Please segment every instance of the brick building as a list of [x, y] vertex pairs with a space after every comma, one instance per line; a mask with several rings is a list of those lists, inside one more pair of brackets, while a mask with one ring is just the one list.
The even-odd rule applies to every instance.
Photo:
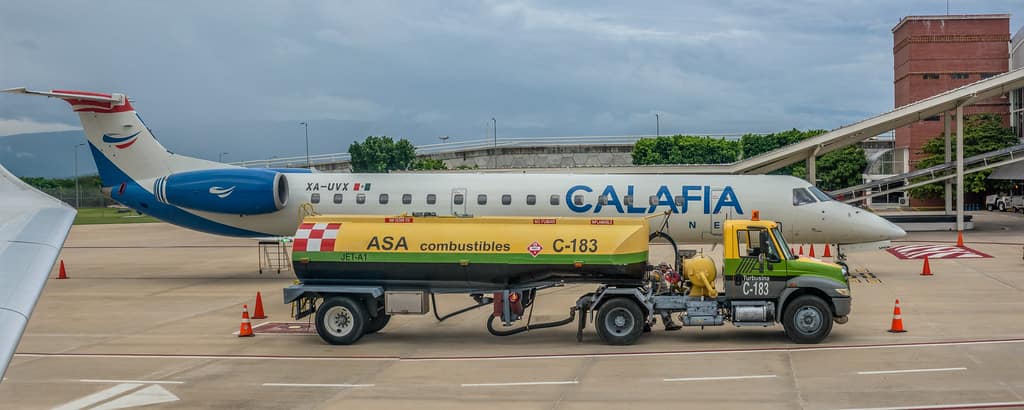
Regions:
[[[1009, 64], [1010, 15], [1006, 14], [972, 15], [906, 16], [892, 29], [893, 35], [895, 107], [899, 107], [997, 74], [1007, 72]], [[941, 117], [938, 116], [895, 130], [895, 148], [906, 153], [906, 162], [910, 171], [916, 169], [916, 162], [924, 156], [919, 151], [926, 141], [943, 134], [943, 123]], [[979, 102], [965, 108], [965, 115], [986, 112], [1003, 114], [1009, 124], [1009, 99], [1004, 96]], [[938, 205], [943, 201], [922, 201], [911, 199], [911, 206]]]

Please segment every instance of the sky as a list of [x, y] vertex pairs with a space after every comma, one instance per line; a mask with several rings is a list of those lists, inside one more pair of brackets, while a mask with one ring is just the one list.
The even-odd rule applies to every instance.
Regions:
[[[946, 14], [944, 0], [647, 1], [342, 1], [89, 1], [0, 2], [0, 88], [67, 89], [126, 93], [155, 134], [172, 152], [230, 161], [304, 155], [302, 121], [308, 121], [311, 153], [346, 152], [350, 143], [374, 134], [408, 139], [415, 144], [439, 143], [439, 136], [450, 136], [449, 142], [491, 138], [492, 117], [497, 124], [497, 137], [526, 137], [655, 134], [657, 113], [664, 133], [713, 134], [838, 127], [893, 109], [892, 28], [903, 15]], [[76, 115], [61, 101], [0, 94], [0, 152], [14, 150], [3, 142], [16, 134], [78, 130]], [[1012, 13], [1011, 32], [1024, 23], [1024, 0], [950, 0], [949, 13]], [[43, 165], [46, 154], [43, 146], [35, 155]], [[80, 141], [68, 140], [67, 152]]]

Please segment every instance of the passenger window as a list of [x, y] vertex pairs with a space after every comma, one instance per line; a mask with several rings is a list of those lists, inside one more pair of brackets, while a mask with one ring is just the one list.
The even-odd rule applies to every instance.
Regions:
[[578, 194], [573, 196], [573, 202], [574, 204], [579, 206], [583, 205], [584, 200], [582, 194]]
[[357, 204], [364, 204], [366, 200], [366, 195], [362, 193], [358, 194], [356, 200]]
[[530, 194], [526, 196], [526, 204], [529, 205], [535, 205], [536, 203], [536, 195], [532, 194]]
[[339, 193], [336, 193], [333, 198], [333, 202], [336, 204], [341, 204], [343, 201], [343, 194]]
[[318, 193], [312, 193], [311, 195], [310, 202], [314, 204], [318, 204], [320, 201], [320, 194]]
[[810, 203], [816, 202], [814, 198], [806, 189], [802, 188], [793, 188], [793, 205], [798, 206]]
[[385, 193], [379, 195], [379, 203], [383, 205], [384, 205], [388, 204], [389, 200], [389, 195]]
[[460, 193], [458, 193], [454, 195], [453, 199], [453, 203], [456, 205], [462, 205], [464, 202], [464, 195]]
[[402, 199], [402, 203], [407, 205], [412, 203], [412, 195], [410, 194], [403, 194]]
[[604, 195], [601, 195], [598, 199], [598, 203], [601, 205], [607, 205], [608, 201], [608, 196]]
[[681, 196], [676, 196], [674, 197], [675, 203], [676, 205], [680, 207], [683, 205], [683, 197]]
[[632, 206], [633, 204], [633, 197], [630, 195], [627, 195], [623, 196], [623, 203], [627, 206]]
[[656, 195], [652, 195], [650, 196], [649, 197], [649, 205], [654, 206], [658, 204], [658, 199]]
[[430, 205], [432, 205], [436, 204], [436, 195], [434, 194], [427, 194], [426, 199], [426, 203]]
[[478, 205], [486, 205], [487, 203], [487, 195], [485, 194], [479, 194], [477, 200]]
[[512, 201], [511, 195], [509, 194], [503, 194], [501, 199], [502, 205], [510, 205]]
[[559, 195], [555, 194], [557, 195], [551, 195], [550, 198], [550, 205], [555, 206], [559, 205], [560, 201], [560, 199]]

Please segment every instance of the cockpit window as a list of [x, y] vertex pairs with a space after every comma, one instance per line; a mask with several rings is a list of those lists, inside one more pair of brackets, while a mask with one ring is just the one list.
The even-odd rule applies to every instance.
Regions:
[[829, 195], [822, 191], [818, 187], [812, 186], [807, 189], [820, 201], [823, 202], [827, 201], [831, 201], [833, 199]]
[[809, 191], [803, 188], [793, 188], [793, 205], [798, 206], [802, 205], [816, 202], [816, 201]]

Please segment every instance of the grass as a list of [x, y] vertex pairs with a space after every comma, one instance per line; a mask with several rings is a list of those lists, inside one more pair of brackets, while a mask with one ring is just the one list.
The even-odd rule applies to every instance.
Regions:
[[153, 217], [138, 214], [132, 210], [124, 208], [80, 208], [75, 218], [74, 225], [107, 224], [134, 223], [142, 223], [161, 222]]

